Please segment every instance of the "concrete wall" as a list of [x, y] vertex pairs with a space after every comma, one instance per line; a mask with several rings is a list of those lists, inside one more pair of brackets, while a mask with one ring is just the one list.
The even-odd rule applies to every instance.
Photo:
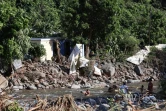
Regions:
[[53, 40], [47, 39], [40, 39], [38, 40], [31, 40], [31, 43], [35, 43], [42, 44], [46, 50], [46, 55], [41, 57], [40, 60], [40, 61], [51, 60], [53, 59], [51, 59], [53, 55]]
[[51, 40], [41, 40], [41, 44], [44, 45], [45, 50], [46, 48], [46, 52], [45, 59], [48, 60], [52, 60], [53, 54], [53, 41]]

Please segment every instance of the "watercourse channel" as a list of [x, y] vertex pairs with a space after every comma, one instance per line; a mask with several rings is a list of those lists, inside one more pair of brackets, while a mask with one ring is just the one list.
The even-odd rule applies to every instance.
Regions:
[[[108, 87], [104, 88], [92, 89], [89, 89], [91, 93], [91, 96], [87, 97], [84, 96], [81, 92], [81, 91], [85, 91], [87, 89], [75, 89], [65, 88], [49, 89], [32, 90], [25, 90], [13, 91], [9, 92], [9, 96], [10, 95], [22, 106], [27, 108], [32, 106], [29, 106], [35, 104], [36, 100], [36, 95], [43, 99], [47, 98], [49, 100], [56, 100], [54, 99], [60, 96], [63, 96], [65, 94], [72, 94], [72, 95], [75, 99], [79, 99], [81, 100], [85, 98], [103, 97], [112, 97], [115, 95], [111, 95], [109, 91], [108, 93]], [[149, 82], [140, 82], [138, 83], [133, 83], [127, 84], [132, 91], [133, 92], [137, 92], [139, 91], [139, 87], [141, 87], [141, 85], [144, 85], [144, 88], [147, 89], [148, 83]], [[156, 93], [160, 90], [159, 87], [159, 82], [157, 81], [155, 81], [153, 82], [154, 86], [154, 92]]]

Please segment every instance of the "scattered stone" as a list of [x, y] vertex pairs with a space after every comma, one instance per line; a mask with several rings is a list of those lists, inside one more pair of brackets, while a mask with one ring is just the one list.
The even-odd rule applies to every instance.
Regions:
[[[78, 88], [92, 88], [97, 87], [101, 88], [114, 83], [120, 83], [128, 80], [128, 82], [133, 83], [143, 81], [147, 81], [149, 77], [152, 77], [154, 81], [155, 80], [159, 80], [160, 75], [165, 75], [163, 74], [159, 74], [158, 70], [144, 64], [140, 64], [139, 67], [127, 62], [125, 64], [117, 62], [113, 64], [112, 64], [110, 60], [105, 61], [107, 60], [98, 61], [98, 67], [103, 71], [101, 76], [97, 76], [93, 74], [92, 73], [91, 77], [87, 77], [86, 68], [82, 68], [85, 69], [84, 74], [81, 73], [81, 71], [75, 73], [78, 73], [75, 75], [70, 75], [68, 74], [69, 70], [69, 65], [70, 65], [67, 61], [64, 65], [60, 65], [55, 62], [48, 61], [44, 62], [35, 62], [23, 61], [23, 66], [22, 68], [17, 70], [15, 74], [9, 79], [9, 83], [8, 86], [12, 88], [12, 86], [15, 90], [26, 89], [30, 88], [31, 89], [38, 89], [63, 87]], [[144, 70], [140, 69], [142, 68], [146, 69]], [[74, 83], [73, 87], [71, 84]], [[17, 86], [22, 86], [18, 88]], [[32, 84], [32, 88], [30, 87]], [[93, 66], [92, 63], [91, 66]], [[94, 63], [96, 62], [91, 62]]]
[[138, 83], [142, 81], [140, 80], [134, 80], [128, 79], [127, 82], [130, 83]]
[[45, 81], [41, 83], [45, 86], [48, 86], [49, 85], [48, 82]]
[[4, 106], [5, 107], [9, 106], [9, 105], [14, 103], [14, 101], [8, 99], [4, 99], [2, 102]]
[[81, 88], [79, 84], [77, 85], [78, 84], [74, 84], [70, 87], [73, 89], [80, 89]]
[[38, 88], [34, 85], [32, 84], [29, 86], [27, 86], [27, 89], [32, 90], [34, 90]]

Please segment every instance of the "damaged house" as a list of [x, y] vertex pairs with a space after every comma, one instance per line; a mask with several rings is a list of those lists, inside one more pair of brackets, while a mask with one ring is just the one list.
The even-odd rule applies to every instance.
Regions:
[[52, 57], [56, 55], [57, 53], [56, 48], [56, 44], [55, 40], [58, 40], [60, 44], [60, 51], [61, 55], [65, 56], [69, 56], [71, 51], [71, 44], [70, 40], [59, 38], [61, 37], [52, 37], [48, 38], [31, 38], [31, 43], [38, 43], [43, 45], [46, 50], [46, 55], [40, 58], [41, 61], [50, 60], [52, 60]]

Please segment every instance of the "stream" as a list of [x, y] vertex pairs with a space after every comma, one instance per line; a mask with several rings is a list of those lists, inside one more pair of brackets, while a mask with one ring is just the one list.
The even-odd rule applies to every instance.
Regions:
[[[9, 92], [9, 96], [10, 94], [17, 102], [21, 104], [21, 106], [27, 107], [31, 107], [28, 105], [32, 105], [35, 104], [36, 100], [35, 98], [37, 94], [40, 98], [44, 99], [45, 98], [53, 100], [56, 98], [65, 94], [72, 94], [74, 98], [80, 99], [85, 98], [86, 98], [81, 92], [81, 91], [85, 91], [87, 89], [78, 89], [62, 88], [58, 88], [56, 89], [49, 89], [33, 90], [25, 90], [13, 91]], [[106, 88], [90, 89], [89, 89], [91, 93], [91, 96], [89, 97], [88, 98], [93, 97], [109, 97], [113, 96], [108, 91], [108, 87], [104, 87]], [[147, 89], [148, 83], [149, 82], [142, 82], [138, 83], [133, 83], [127, 84], [132, 91], [135, 92], [140, 90], [137, 88], [142, 86], [140, 85], [144, 85], [144, 88]], [[158, 81], [154, 81], [153, 83], [154, 87], [154, 91], [156, 94], [159, 90], [159, 86]]]

